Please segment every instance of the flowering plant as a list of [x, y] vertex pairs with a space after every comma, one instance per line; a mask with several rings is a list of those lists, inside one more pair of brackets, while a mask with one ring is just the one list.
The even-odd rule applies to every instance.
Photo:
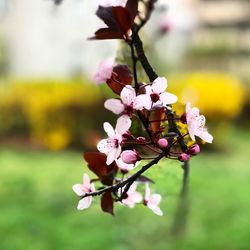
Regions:
[[[104, 212], [114, 214], [114, 203], [117, 202], [131, 208], [141, 202], [159, 216], [164, 215], [159, 205], [162, 198], [160, 194], [151, 194], [150, 186], [154, 181], [143, 175], [147, 170], [164, 158], [181, 161], [184, 172], [183, 188], [183, 195], [187, 189], [187, 181], [189, 170], [189, 158], [199, 153], [201, 148], [195, 143], [197, 136], [206, 142], [211, 143], [213, 138], [208, 132], [205, 126], [205, 117], [199, 114], [199, 108], [192, 108], [189, 102], [186, 106], [186, 111], [179, 117], [175, 115], [172, 105], [177, 102], [177, 98], [174, 94], [166, 92], [167, 86], [167, 80], [163, 77], [158, 76], [150, 64], [145, 54], [139, 32], [149, 19], [154, 8], [156, 0], [141, 1], [137, 0], [127, 0], [127, 2], [123, 1], [120, 5], [115, 2], [113, 6], [99, 6], [96, 15], [108, 26], [98, 30], [91, 39], [122, 39], [131, 48], [132, 70], [126, 64], [116, 64], [110, 60], [101, 64], [98, 72], [95, 77], [98, 84], [105, 82], [118, 97], [106, 100], [103, 106], [118, 116], [117, 122], [114, 128], [110, 123], [106, 122], [102, 125], [108, 137], [103, 139], [97, 144], [98, 151], [84, 153], [84, 158], [87, 162], [88, 168], [98, 177], [92, 180], [84, 173], [83, 184], [75, 184], [72, 189], [81, 198], [77, 208], [81, 210], [89, 207], [94, 196], [101, 196], [101, 207]], [[138, 79], [137, 65], [140, 62], [149, 80], [146, 84]], [[187, 127], [187, 133], [182, 134], [180, 130], [180, 123]], [[139, 1], [144, 7], [144, 13], [138, 10]], [[137, 122], [141, 128], [135, 132], [133, 127]], [[143, 187], [139, 190], [144, 190], [144, 195], [137, 190], [138, 185]], [[99, 187], [95, 189], [94, 181], [100, 183]], [[143, 161], [148, 161], [148, 163], [139, 168]]]

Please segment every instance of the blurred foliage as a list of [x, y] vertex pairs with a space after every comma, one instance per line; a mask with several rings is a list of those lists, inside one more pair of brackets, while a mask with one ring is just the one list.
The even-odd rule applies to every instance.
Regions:
[[[108, 111], [103, 108], [104, 97], [111, 96], [111, 91], [104, 85], [97, 87], [92, 84], [87, 84], [88, 80], [76, 79], [70, 80], [28, 80], [17, 80], [6, 83], [2, 82], [0, 86], [0, 129], [1, 140], [3, 144], [11, 138], [15, 141], [21, 140], [21, 142], [31, 142], [33, 146], [44, 147], [53, 150], [59, 150], [71, 147], [84, 148], [82, 147], [95, 148], [96, 142], [100, 139], [102, 132], [102, 122], [110, 120], [112, 125], [116, 118], [113, 113]], [[219, 138], [222, 129], [225, 135], [228, 127], [228, 120], [237, 117], [240, 113], [242, 109], [244, 101], [244, 89], [241, 83], [237, 80], [229, 76], [212, 73], [194, 73], [181, 76], [172, 76], [168, 77], [169, 85], [168, 90], [178, 95], [180, 103], [174, 107], [180, 115], [185, 110], [184, 103], [191, 100], [192, 105], [199, 107], [201, 111], [209, 120], [208, 125], [211, 129], [211, 123], [216, 123], [216, 128], [218, 131], [216, 137]], [[210, 130], [212, 134], [216, 131]], [[220, 126], [217, 124], [220, 120]]]
[[63, 149], [69, 146], [84, 146], [85, 137], [92, 131], [98, 130], [99, 126], [99, 119], [103, 119], [102, 113], [95, 115], [98, 109], [103, 105], [101, 100], [102, 96], [99, 88], [89, 84], [83, 84], [80, 79], [65, 81], [58, 80], [36, 81], [16, 81], [0, 86], [0, 113], [1, 119], [0, 132], [0, 136], [20, 135], [30, 138], [33, 144], [55, 150]]

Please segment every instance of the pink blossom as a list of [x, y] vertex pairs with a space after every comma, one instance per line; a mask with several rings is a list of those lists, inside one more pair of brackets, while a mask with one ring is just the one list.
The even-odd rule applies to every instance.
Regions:
[[94, 80], [96, 83], [97, 84], [105, 83], [107, 80], [108, 79], [111, 77], [113, 68], [115, 63], [113, 58], [110, 58], [110, 59], [103, 61], [99, 66], [98, 72], [94, 75]]
[[120, 96], [121, 100], [115, 99], [109, 99], [105, 101], [104, 106], [107, 109], [111, 111], [116, 114], [121, 114], [121, 113], [129, 117], [133, 116], [134, 110], [140, 110], [144, 108], [150, 101], [148, 95], [144, 94], [136, 96], [136, 93], [133, 87], [129, 85], [126, 85], [122, 90], [120, 94]]
[[159, 23], [160, 29], [163, 33], [166, 33], [170, 31], [173, 27], [173, 23], [169, 17], [170, 16], [165, 15], [163, 16], [162, 16]]
[[104, 129], [108, 136], [108, 138], [106, 139], [101, 140], [97, 145], [97, 149], [101, 152], [107, 154], [107, 158], [106, 162], [108, 166], [109, 165], [120, 156], [121, 152], [122, 135], [130, 128], [131, 124], [131, 120], [126, 116], [121, 116], [117, 121], [117, 123], [115, 129], [107, 122], [104, 123]]
[[123, 161], [121, 157], [117, 160], [116, 161], [118, 168], [126, 172], [130, 171], [137, 167], [140, 163], [140, 161], [136, 161], [135, 163], [126, 163]]
[[126, 150], [121, 153], [121, 158], [125, 163], [130, 164], [135, 164], [140, 158], [138, 154], [135, 150]]
[[185, 162], [189, 160], [190, 159], [190, 155], [185, 153], [181, 153], [178, 158], [181, 162]]
[[166, 78], [162, 77], [158, 77], [158, 78], [154, 80], [152, 84], [145, 87], [146, 93], [148, 95], [149, 95], [151, 100], [146, 107], [148, 109], [159, 107], [164, 107], [167, 105], [173, 104], [173, 103], [177, 102], [178, 97], [173, 94], [166, 92], [165, 93], [167, 86], [167, 82]]
[[145, 187], [145, 191], [144, 204], [156, 214], [160, 216], [164, 215], [159, 206], [158, 206], [161, 200], [161, 195], [157, 194], [149, 194], [151, 193], [148, 182], [147, 184], [146, 182]]
[[138, 203], [142, 202], [142, 196], [137, 190], [136, 192], [137, 184], [138, 183], [133, 183], [130, 187], [127, 193], [127, 198], [126, 198], [122, 200], [122, 204], [124, 204], [131, 208], [134, 208], [135, 204]]
[[158, 143], [158, 145], [162, 148], [167, 148], [168, 146], [168, 142], [166, 138], [163, 138], [159, 139], [157, 143]]
[[204, 116], [199, 114], [199, 109], [195, 107], [193, 108], [191, 108], [190, 103], [187, 103], [186, 106], [186, 120], [189, 133], [190, 136], [193, 141], [195, 141], [195, 136], [201, 137], [200, 138], [204, 141], [210, 143], [212, 143], [213, 139], [213, 136], [207, 132], [207, 128], [205, 126], [205, 122], [206, 120]]
[[[94, 183], [91, 183], [90, 180], [89, 176], [86, 174], [84, 174], [83, 177], [83, 184], [77, 184], [73, 185], [73, 191], [79, 196], [83, 196], [87, 193], [96, 191], [95, 190], [95, 188]], [[82, 198], [79, 202], [77, 208], [79, 210], [87, 209], [91, 204], [92, 202], [92, 196], [87, 196], [89, 197]]]

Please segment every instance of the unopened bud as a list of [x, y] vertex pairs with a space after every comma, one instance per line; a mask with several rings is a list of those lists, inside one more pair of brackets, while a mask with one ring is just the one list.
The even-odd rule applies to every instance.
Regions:
[[180, 160], [178, 161], [184, 162], [188, 161], [190, 159], [190, 155], [185, 153], [181, 153], [178, 158]]
[[157, 143], [158, 143], [158, 145], [162, 148], [167, 148], [168, 146], [168, 142], [166, 138], [163, 138], [159, 139]]
[[138, 155], [136, 151], [132, 150], [126, 150], [121, 153], [121, 158], [124, 163], [129, 164], [135, 164], [139, 159], [140, 161], [140, 157]]
[[187, 153], [193, 155], [198, 155], [196, 154], [200, 153], [200, 148], [198, 144], [196, 144], [192, 145], [188, 150]]
[[122, 137], [124, 141], [131, 140], [133, 139], [133, 135], [128, 131], [126, 132], [122, 135]]

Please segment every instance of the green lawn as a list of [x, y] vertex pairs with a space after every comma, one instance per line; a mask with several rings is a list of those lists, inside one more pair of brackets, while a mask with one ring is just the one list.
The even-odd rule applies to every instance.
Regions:
[[67, 152], [55, 153], [0, 148], [0, 250], [58, 250], [84, 249], [125, 250], [137, 249], [148, 250], [154, 249], [195, 250], [250, 250], [250, 163], [250, 154], [249, 150], [250, 132], [233, 132], [228, 139], [228, 149], [223, 153], [204, 153], [191, 160], [191, 171], [190, 194], [191, 206], [187, 232], [185, 236], [177, 238], [170, 236], [170, 226], [173, 221], [175, 208], [177, 204], [182, 172], [178, 164], [166, 161], [150, 170], [149, 175], [153, 176], [157, 182], [152, 189], [164, 196], [161, 206], [164, 213], [164, 217], [158, 217], [145, 207], [139, 204], [135, 209], [126, 208], [117, 204], [115, 217], [101, 213], [96, 198], [94, 204], [89, 210], [80, 212], [76, 210], [78, 199], [72, 191], [72, 184], [80, 182], [82, 174], [86, 169], [80, 152]]

